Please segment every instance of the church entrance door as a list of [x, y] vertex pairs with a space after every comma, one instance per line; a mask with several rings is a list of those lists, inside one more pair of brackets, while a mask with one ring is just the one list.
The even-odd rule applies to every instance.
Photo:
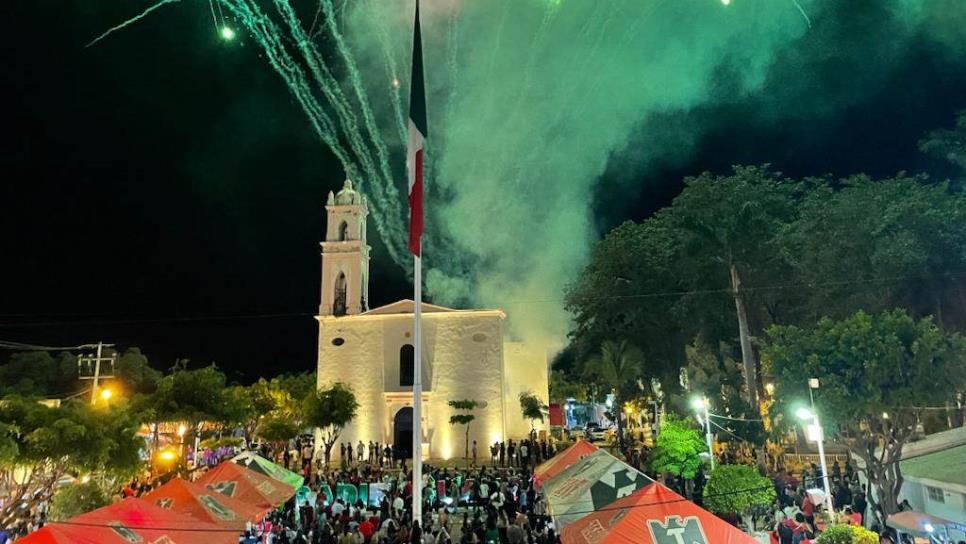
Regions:
[[393, 438], [396, 455], [407, 459], [412, 458], [413, 428], [413, 411], [412, 407], [404, 407], [399, 410], [394, 417], [393, 434]]

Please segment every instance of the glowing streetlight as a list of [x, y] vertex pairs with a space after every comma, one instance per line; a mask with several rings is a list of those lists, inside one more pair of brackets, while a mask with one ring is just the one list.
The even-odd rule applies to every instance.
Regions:
[[774, 395], [775, 387], [774, 383], [766, 383], [765, 385], [765, 389], [767, 393], [770, 397]]
[[171, 461], [175, 459], [177, 455], [173, 451], [169, 450], [164, 450], [159, 453], [159, 459], [163, 461]]
[[102, 400], [107, 401], [113, 396], [113, 392], [110, 388], [105, 388], [101, 390], [100, 396]]
[[186, 428], [182, 423], [178, 428], [177, 431], [177, 435], [182, 438], [185, 434], [187, 429]]
[[726, 6], [730, 5], [731, 1], [732, 0], [721, 0], [721, 3]]
[[221, 36], [224, 40], [229, 41], [233, 40], [236, 34], [234, 30], [227, 26], [223, 26], [220, 32]]
[[796, 415], [799, 419], [809, 423], [809, 428], [813, 430], [814, 434], [814, 438], [818, 445], [818, 450], [822, 475], [822, 483], [827, 511], [831, 513], [833, 510], [831, 499], [830, 488], [828, 477], [828, 471], [825, 457], [824, 446], [824, 435], [817, 414], [805, 407], [801, 407], [796, 411]]
[[708, 449], [710, 465], [711, 470], [714, 470], [713, 436], [711, 429], [711, 425], [708, 407], [708, 402], [703, 398], [696, 398], [692, 400], [692, 407], [699, 412], [699, 420], [702, 411], [706, 433], [706, 442]]

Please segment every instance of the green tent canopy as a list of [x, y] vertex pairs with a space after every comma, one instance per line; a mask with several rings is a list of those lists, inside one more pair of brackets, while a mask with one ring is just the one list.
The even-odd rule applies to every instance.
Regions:
[[240, 454], [233, 458], [232, 462], [240, 465], [271, 478], [282, 482], [292, 487], [296, 490], [303, 486], [303, 477], [276, 464], [252, 452], [248, 451]]

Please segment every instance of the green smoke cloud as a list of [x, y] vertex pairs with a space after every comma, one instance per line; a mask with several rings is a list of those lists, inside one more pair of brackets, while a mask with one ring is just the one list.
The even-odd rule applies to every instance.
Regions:
[[[471, 304], [506, 308], [514, 333], [528, 340], [561, 341], [569, 323], [560, 303], [561, 291], [585, 263], [595, 236], [593, 189], [616, 151], [642, 165], [665, 156], [686, 157], [701, 130], [700, 124], [648, 128], [649, 119], [757, 94], [773, 95], [762, 102], [775, 122], [810, 115], [827, 115], [846, 106], [861, 93], [845, 92], [830, 101], [810, 95], [809, 71], [837, 56], [845, 66], [861, 66], [871, 78], [881, 66], [901, 55], [906, 41], [930, 27], [930, 38], [943, 47], [963, 43], [963, 6], [952, 0], [849, 1], [735, 0], [726, 5], [717, 0], [423, 0], [423, 27], [429, 109], [431, 169], [428, 190], [427, 289], [436, 302], [459, 305]], [[349, 5], [345, 31], [365, 73], [372, 100], [390, 135], [399, 124], [401, 109], [380, 90], [394, 80], [407, 89], [412, 2], [368, 0]], [[834, 41], [845, 24], [867, 34], [889, 33], [871, 56], [864, 46], [840, 50]], [[774, 81], [774, 72], [791, 74], [788, 81]], [[889, 24], [881, 29], [862, 28], [877, 21]]]

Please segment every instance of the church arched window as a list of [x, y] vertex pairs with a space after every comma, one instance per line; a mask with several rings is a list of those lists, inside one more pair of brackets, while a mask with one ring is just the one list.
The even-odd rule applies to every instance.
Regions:
[[342, 221], [339, 227], [339, 241], [344, 241], [348, 240], [348, 224], [346, 221]]
[[347, 305], [346, 302], [346, 280], [344, 272], [343, 274], [341, 271], [335, 282], [333, 302], [333, 314], [336, 316], [341, 316], [346, 314]]
[[413, 386], [414, 382], [415, 369], [414, 352], [414, 346], [410, 344], [405, 344], [400, 348], [399, 363], [399, 383], [401, 387], [409, 386]]

